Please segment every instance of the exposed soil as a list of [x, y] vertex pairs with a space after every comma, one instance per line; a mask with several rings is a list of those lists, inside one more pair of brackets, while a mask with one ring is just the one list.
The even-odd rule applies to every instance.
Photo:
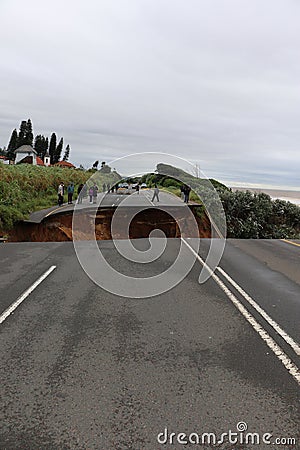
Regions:
[[[210, 222], [206, 214], [203, 212], [199, 215], [199, 208], [190, 205], [190, 209], [193, 213], [197, 223], [198, 228], [196, 237], [194, 228], [191, 226], [192, 220], [187, 218], [184, 212], [185, 208], [181, 208], [182, 212], [182, 216], [180, 216], [180, 210], [176, 210], [180, 217], [177, 221], [169, 214], [156, 208], [147, 208], [139, 212], [135, 215], [130, 223], [129, 230], [129, 238], [131, 239], [148, 237], [151, 232], [156, 229], [162, 230], [168, 238], [191, 237], [211, 238], [211, 229]], [[18, 224], [10, 234], [9, 241], [14, 242], [54, 242], [71, 241], [73, 238], [72, 227], [73, 211], [47, 217], [40, 224], [22, 222]], [[111, 223], [115, 208], [109, 207], [99, 209], [95, 220], [93, 214], [85, 211], [79, 215], [80, 228], [75, 232], [74, 238], [77, 240], [90, 240], [95, 238], [98, 240], [108, 240], [112, 239], [111, 230]], [[118, 225], [113, 238], [124, 239], [128, 239], [128, 231], [121, 225], [125, 222], [128, 215], [128, 210], [124, 208], [124, 211], [118, 219]]]

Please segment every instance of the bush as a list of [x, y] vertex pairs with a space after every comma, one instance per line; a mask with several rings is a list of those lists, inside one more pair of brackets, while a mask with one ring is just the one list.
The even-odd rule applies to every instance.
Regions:
[[174, 179], [170, 178], [167, 178], [162, 180], [162, 186], [165, 187], [172, 187], [179, 188], [179, 190], [182, 183]]
[[248, 191], [244, 192], [240, 191], [232, 192], [222, 192], [221, 197], [227, 220], [227, 225], [228, 237], [237, 238], [272, 238], [276, 239], [283, 238], [300, 238], [300, 207], [291, 203], [280, 200], [273, 201], [270, 196], [264, 193], [252, 193]]

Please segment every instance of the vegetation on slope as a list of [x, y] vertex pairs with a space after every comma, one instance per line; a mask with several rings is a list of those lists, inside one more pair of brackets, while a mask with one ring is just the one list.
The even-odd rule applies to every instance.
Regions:
[[180, 197], [180, 187], [184, 183], [190, 186], [193, 190], [190, 196], [191, 201], [201, 202], [201, 198], [207, 204], [213, 203], [218, 195], [223, 206], [226, 217], [227, 225], [227, 237], [244, 239], [269, 238], [279, 239], [286, 238], [300, 239], [300, 207], [290, 202], [279, 200], [272, 200], [270, 196], [264, 193], [255, 193], [238, 191], [234, 192], [223, 184], [213, 179], [208, 180], [195, 177], [182, 170], [166, 164], [157, 164], [157, 173], [148, 174], [143, 177], [143, 181], [152, 186], [156, 183], [162, 188]]
[[264, 193], [255, 194], [249, 191], [244, 192], [240, 191], [234, 192], [225, 192], [220, 195], [226, 216], [227, 222], [227, 231], [228, 237], [247, 239], [254, 238], [295, 239], [300, 239], [300, 207], [290, 202], [279, 200], [272, 200], [270, 196]]
[[149, 186], [153, 186], [156, 183], [164, 187], [175, 186], [179, 189], [182, 184], [186, 184], [196, 191], [200, 191], [211, 190], [213, 186], [218, 192], [229, 191], [231, 190], [228, 187], [221, 183], [216, 180], [212, 179], [197, 178], [181, 169], [174, 167], [170, 165], [159, 163], [157, 167], [156, 173], [147, 174], [142, 177], [142, 182], [146, 182]]
[[[90, 171], [74, 170], [66, 168], [34, 166], [26, 164], [14, 165], [6, 165], [0, 164], [0, 231], [3, 233], [9, 231], [16, 222], [27, 218], [31, 212], [57, 205], [57, 190], [61, 180], [66, 187], [72, 181], [75, 186], [75, 194], [79, 184], [84, 183], [90, 178], [94, 171]], [[119, 179], [119, 175], [114, 172], [107, 174], [101, 174], [101, 181], [112, 184]]]
[[[300, 238], [300, 207], [289, 202], [281, 200], [272, 200], [269, 195], [262, 193], [258, 194], [238, 191], [234, 192], [224, 185], [215, 180], [208, 180], [197, 178], [175, 167], [159, 164], [156, 173], [145, 174], [139, 181], [146, 182], [149, 187], [153, 187], [154, 183], [180, 197], [180, 188], [183, 182], [192, 188], [190, 199], [201, 204], [198, 194], [206, 202], [214, 201], [217, 195], [221, 200], [226, 215], [227, 225], [227, 236], [234, 238]], [[73, 170], [56, 167], [42, 167], [27, 165], [4, 165], [0, 164], [0, 229], [2, 233], [9, 231], [16, 222], [27, 218], [31, 212], [57, 204], [57, 187], [62, 180], [66, 186], [72, 181], [75, 185], [75, 193], [79, 184], [87, 182], [93, 173], [97, 173], [96, 180], [100, 191], [103, 183], [112, 185], [122, 179], [118, 173], [107, 170]], [[199, 211], [200, 216], [203, 212], [203, 206]]]

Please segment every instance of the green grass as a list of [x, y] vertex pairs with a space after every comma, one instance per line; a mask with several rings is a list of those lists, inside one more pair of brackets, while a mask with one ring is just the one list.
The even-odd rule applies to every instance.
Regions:
[[[190, 201], [194, 202], [198, 204], [193, 207], [193, 211], [196, 216], [197, 216], [201, 219], [204, 217], [205, 209], [204, 205], [202, 204], [201, 200], [197, 194], [193, 191], [191, 191], [190, 196]], [[162, 187], [164, 186], [159, 186], [159, 190], [170, 193], [177, 196], [177, 197], [181, 198], [181, 193], [180, 189], [174, 186]]]
[[180, 198], [181, 196], [181, 194], [180, 189], [174, 186], [170, 186], [166, 187], [158, 185], [160, 190], [166, 192], [170, 193], [174, 195], [175, 195]]
[[[181, 193], [180, 189], [174, 186], [169, 186], [167, 187], [163, 186], [159, 186], [160, 190], [173, 194], [180, 198], [181, 198]], [[201, 205], [202, 204], [201, 200], [197, 194], [193, 191], [190, 192], [190, 198], [189, 196], [190, 201], [197, 203]]]
[[[0, 233], [5, 234], [11, 230], [17, 221], [26, 219], [32, 212], [50, 207], [57, 204], [57, 190], [58, 186], [61, 181], [67, 186], [70, 182], [74, 182], [76, 194], [79, 183], [84, 183], [91, 177], [92, 173], [87, 171], [55, 167], [41, 167], [24, 164], [16, 165], [4, 165], [0, 163]], [[118, 174], [112, 173], [101, 175], [97, 181], [99, 181], [99, 190], [102, 191], [102, 182], [113, 184], [118, 178]]]

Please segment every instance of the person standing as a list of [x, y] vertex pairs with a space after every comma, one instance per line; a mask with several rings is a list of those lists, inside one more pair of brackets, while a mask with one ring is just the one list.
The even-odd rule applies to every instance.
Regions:
[[93, 197], [94, 191], [93, 186], [89, 188], [89, 198], [91, 204], [93, 201]]
[[95, 183], [92, 189], [93, 189], [93, 203], [95, 204], [97, 200], [98, 188], [96, 184]]
[[191, 189], [190, 187], [186, 185], [184, 189], [184, 202], [187, 203], [189, 202], [189, 198]]
[[103, 194], [106, 190], [106, 185], [107, 184], [103, 183], [102, 188]]
[[154, 193], [151, 201], [153, 202], [156, 197], [157, 201], [158, 203], [159, 201], [159, 195], [158, 197], [159, 191], [159, 187], [158, 189], [157, 184], [155, 184]]
[[73, 202], [74, 187], [74, 183], [72, 182], [70, 183], [69, 184], [67, 188], [68, 198], [68, 204], [72, 204]]
[[88, 196], [88, 191], [87, 186], [85, 183], [82, 188], [81, 195], [82, 199], [87, 198]]
[[136, 191], [138, 195], [139, 193], [140, 187], [139, 182], [136, 186]]
[[184, 199], [184, 195], [185, 187], [186, 186], [182, 185], [180, 186], [181, 198], [183, 201]]
[[[77, 192], [78, 197], [77, 200], [78, 204], [81, 204], [82, 203], [83, 195], [83, 186], [85, 186], [81, 183], [78, 187]], [[82, 195], [81, 193], [82, 191]]]
[[61, 182], [58, 187], [58, 204], [60, 207], [63, 203], [64, 199], [63, 200], [64, 192], [64, 184], [65, 183]]

